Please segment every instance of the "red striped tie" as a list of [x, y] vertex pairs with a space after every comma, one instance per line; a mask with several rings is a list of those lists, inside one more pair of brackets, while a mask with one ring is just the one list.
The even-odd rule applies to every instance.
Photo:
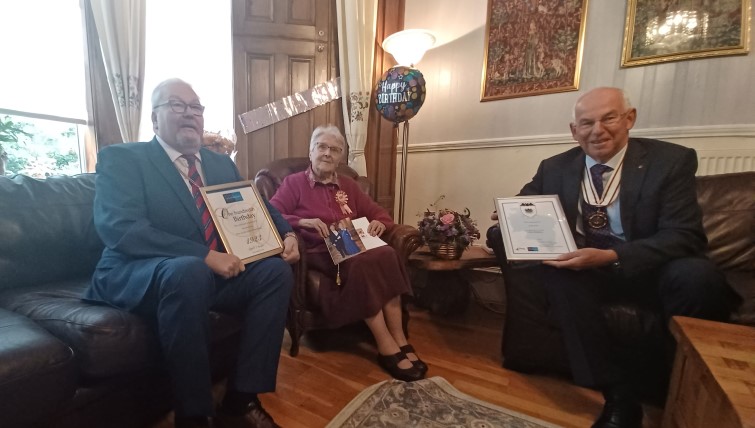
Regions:
[[202, 222], [205, 241], [211, 250], [218, 250], [219, 246], [219, 239], [213, 222], [206, 204], [200, 192], [199, 188], [204, 186], [202, 179], [197, 169], [196, 164], [197, 159], [195, 155], [181, 155], [188, 161], [188, 173], [191, 186], [191, 192], [196, 206], [200, 214]]

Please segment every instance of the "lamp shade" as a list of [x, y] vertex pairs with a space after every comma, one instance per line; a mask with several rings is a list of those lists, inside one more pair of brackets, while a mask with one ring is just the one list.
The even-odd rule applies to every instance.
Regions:
[[400, 31], [385, 38], [382, 44], [383, 49], [392, 55], [399, 65], [409, 66], [412, 67], [419, 62], [427, 50], [431, 49], [434, 45], [436, 41], [435, 37], [429, 30], [413, 29]]

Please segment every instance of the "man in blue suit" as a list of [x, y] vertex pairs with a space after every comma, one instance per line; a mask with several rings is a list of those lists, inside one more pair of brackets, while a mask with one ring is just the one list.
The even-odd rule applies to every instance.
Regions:
[[[631, 384], [631, 377], [610, 352], [609, 335], [599, 309], [602, 302], [617, 296], [640, 296], [660, 308], [666, 321], [675, 314], [723, 321], [730, 311], [729, 290], [724, 277], [704, 255], [707, 241], [702, 225], [701, 211], [696, 199], [695, 178], [697, 159], [694, 150], [658, 140], [629, 137], [629, 131], [634, 125], [637, 113], [622, 90], [615, 88], [597, 88], [582, 95], [575, 104], [571, 133], [580, 146], [542, 161], [534, 178], [522, 188], [520, 195], [558, 195], [579, 249], [533, 267], [532, 275], [544, 289], [550, 312], [560, 328], [574, 379], [577, 384], [601, 389], [606, 401], [603, 411], [593, 426], [602, 428], [641, 427], [643, 412]], [[508, 267], [499, 229], [494, 227], [489, 230], [488, 241], [494, 249], [504, 272]]]
[[238, 257], [223, 251], [211, 221], [207, 224], [206, 206], [196, 196], [198, 187], [240, 181], [242, 177], [229, 157], [202, 148], [204, 108], [190, 85], [178, 79], [171, 79], [158, 84], [152, 95], [152, 122], [156, 136], [149, 142], [120, 144], [104, 148], [98, 156], [94, 218], [95, 228], [106, 245], [85, 298], [106, 303], [156, 320], [157, 332], [173, 384], [176, 427], [210, 426], [214, 414], [208, 353], [209, 309], [238, 313], [243, 320], [242, 337], [236, 366], [216, 418], [224, 426], [269, 427], [277, 426], [261, 406], [256, 394], [274, 390], [285, 319], [293, 280], [290, 265], [299, 258], [295, 234], [277, 210], [265, 202], [280, 235], [284, 237], [284, 253], [244, 265]]

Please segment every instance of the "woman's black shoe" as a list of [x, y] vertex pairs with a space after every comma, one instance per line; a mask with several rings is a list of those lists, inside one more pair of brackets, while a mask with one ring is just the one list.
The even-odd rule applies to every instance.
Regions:
[[406, 354], [413, 353], [417, 356], [417, 360], [411, 361], [413, 365], [421, 371], [423, 375], [427, 373], [428, 369], [427, 364], [422, 361], [418, 356], [415, 350], [411, 344], [407, 344], [399, 348], [402, 352]]
[[387, 371], [390, 375], [396, 379], [408, 382], [420, 380], [424, 378], [424, 373], [412, 364], [411, 368], [403, 369], [397, 365], [404, 359], [408, 360], [406, 356], [402, 351], [395, 354], [386, 356], [378, 354], [377, 360], [380, 366]]

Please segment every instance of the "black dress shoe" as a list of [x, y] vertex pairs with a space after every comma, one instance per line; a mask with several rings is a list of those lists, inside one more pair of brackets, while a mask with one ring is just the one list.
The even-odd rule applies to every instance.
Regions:
[[606, 397], [606, 401], [602, 413], [592, 426], [592, 428], [642, 428], [643, 410], [641, 404], [635, 400], [622, 397]]
[[420, 370], [423, 374], [427, 374], [428, 368], [427, 364], [422, 361], [418, 356], [415, 350], [411, 344], [407, 344], [399, 348], [402, 352], [406, 354], [413, 353], [417, 356], [417, 360], [413, 361], [410, 360], [414, 366]]
[[377, 358], [379, 365], [389, 373], [393, 377], [396, 379], [408, 382], [419, 380], [424, 378], [424, 373], [413, 364], [410, 368], [404, 369], [400, 368], [398, 365], [401, 361], [405, 359], [409, 361], [405, 354], [402, 352], [395, 353], [397, 354], [387, 356], [379, 354]]
[[266, 412], [259, 401], [256, 399], [249, 403], [244, 411], [240, 413], [230, 411], [223, 406], [219, 406], [215, 419], [216, 427], [221, 428], [281, 428], [274, 421], [272, 417]]

